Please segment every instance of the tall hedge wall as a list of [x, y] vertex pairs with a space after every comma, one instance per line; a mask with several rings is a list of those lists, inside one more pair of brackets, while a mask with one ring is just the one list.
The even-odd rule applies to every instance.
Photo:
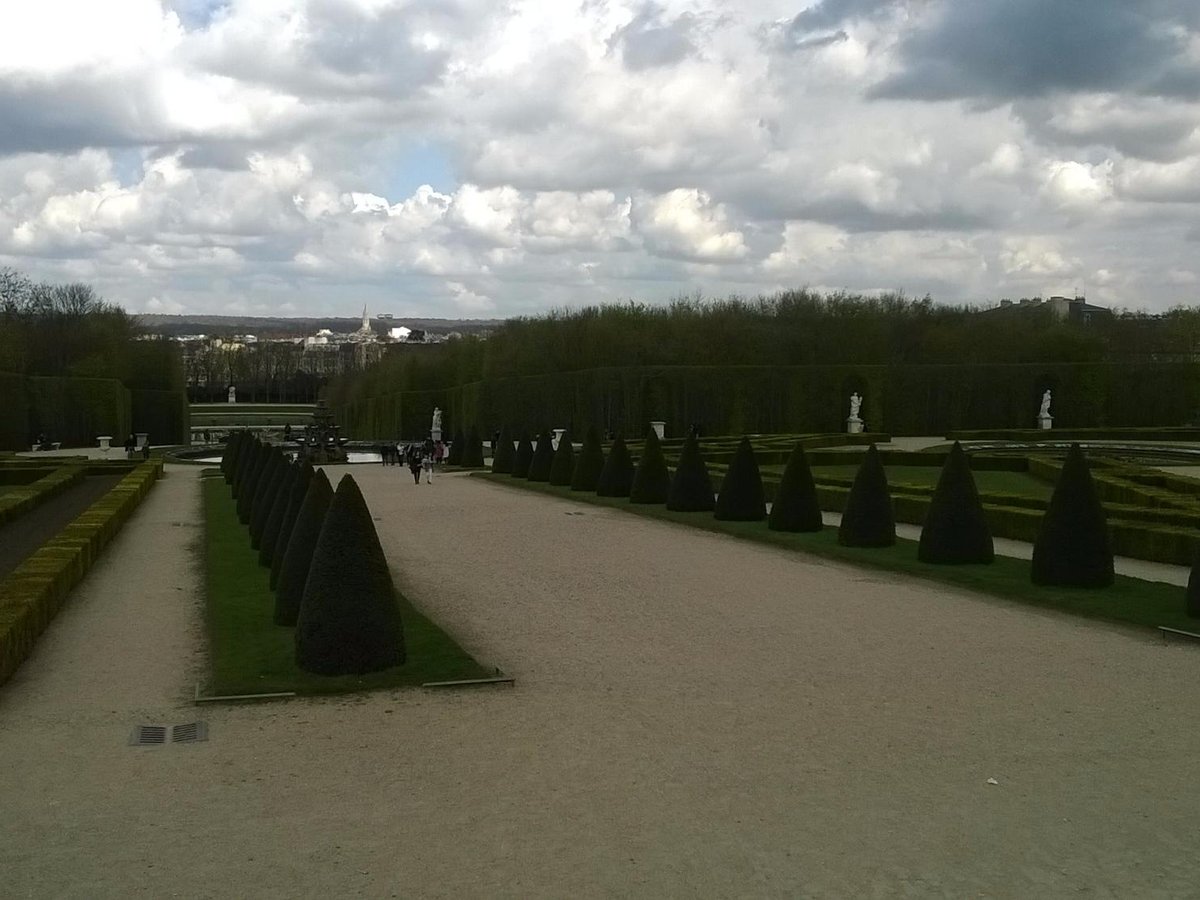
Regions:
[[190, 444], [190, 419], [186, 391], [152, 390], [135, 389], [130, 391], [132, 431], [147, 432], [152, 444]]
[[130, 396], [128, 390], [116, 379], [28, 376], [25, 380], [29, 434], [45, 433], [48, 440], [59, 441], [68, 446], [92, 446], [99, 435], [111, 435], [116, 445], [130, 430]]
[[387, 393], [368, 397], [352, 390], [334, 412], [348, 434], [359, 439], [425, 432], [434, 405], [441, 406], [451, 427], [477, 425], [488, 435], [505, 422], [517, 429], [535, 429], [545, 423], [578, 431], [593, 424], [610, 431], [639, 430], [643, 422], [665, 419], [669, 437], [679, 436], [696, 424], [704, 435], [718, 434], [843, 431], [851, 392], [863, 395], [862, 415], [870, 431], [900, 434], [940, 434], [967, 428], [1032, 428], [1043, 390], [1051, 389], [1056, 428], [1187, 424], [1200, 415], [1200, 363], [1092, 364], [839, 365], [807, 366], [687, 366], [604, 368], [533, 376], [490, 379], [435, 391]]

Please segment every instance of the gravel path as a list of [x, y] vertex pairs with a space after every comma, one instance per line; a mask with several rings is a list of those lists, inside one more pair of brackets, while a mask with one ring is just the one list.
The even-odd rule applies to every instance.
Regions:
[[[481, 659], [518, 677], [517, 687], [453, 693], [395, 692], [354, 698], [201, 709], [186, 704], [198, 668], [199, 592], [188, 548], [199, 509], [195, 470], [172, 468], [0, 698], [0, 861], [6, 896], [124, 897], [1059, 896], [1184, 896], [1196, 890], [1200, 788], [1194, 776], [1200, 708], [1191, 696], [1200, 649], [805, 557], [453, 475], [416, 487], [397, 468], [355, 467], [402, 587]], [[150, 749], [123, 746], [129, 728], [140, 722], [185, 722], [200, 715], [211, 724], [206, 744]]]

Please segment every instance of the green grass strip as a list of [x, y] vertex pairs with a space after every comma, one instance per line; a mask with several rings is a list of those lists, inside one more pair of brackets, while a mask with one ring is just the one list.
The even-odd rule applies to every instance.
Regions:
[[878, 549], [843, 547], [837, 543], [837, 529], [827, 526], [821, 533], [795, 534], [770, 531], [766, 523], [717, 521], [710, 513], [684, 513], [668, 511], [664, 506], [631, 504], [627, 499], [605, 497], [499, 475], [480, 473], [471, 475], [497, 484], [557, 497], [566, 500], [617, 509], [640, 516], [700, 528], [704, 530], [865, 567], [899, 573], [948, 586], [1095, 619], [1150, 628], [1162, 625], [1189, 631], [1200, 631], [1200, 622], [1186, 616], [1184, 590], [1178, 586], [1117, 575], [1114, 586], [1101, 590], [1036, 586], [1030, 581], [1030, 561], [998, 556], [991, 565], [940, 566], [922, 563], [917, 558], [917, 541], [898, 539], [894, 547]]
[[213, 695], [232, 695], [291, 691], [305, 695], [342, 693], [419, 685], [423, 682], [488, 677], [495, 673], [482, 667], [448, 635], [397, 592], [405, 633], [408, 661], [405, 665], [362, 676], [318, 676], [301, 671], [294, 664], [294, 630], [273, 624], [274, 597], [269, 588], [269, 570], [258, 563], [258, 553], [251, 548], [248, 530], [238, 521], [235, 504], [222, 477], [206, 477], [202, 481], [205, 518], [204, 555], [207, 577], [207, 626], [209, 639], [211, 678], [206, 692]]

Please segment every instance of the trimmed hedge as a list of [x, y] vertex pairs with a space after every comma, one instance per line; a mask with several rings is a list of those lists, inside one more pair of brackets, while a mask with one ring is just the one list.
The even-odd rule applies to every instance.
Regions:
[[189, 444], [191, 439], [189, 408], [186, 391], [135, 389], [130, 390], [131, 421], [135, 432], [147, 432], [149, 440], [157, 444]]
[[548, 430], [544, 430], [539, 437], [530, 462], [526, 476], [530, 482], [548, 482], [554, 458], [554, 451], [552, 433]]
[[63, 604], [73, 587], [83, 578], [102, 550], [120, 530], [162, 473], [162, 460], [151, 460], [138, 465], [107, 493], [0, 581], [0, 685], [7, 681], [29, 654], [37, 639]]
[[768, 524], [770, 530], [795, 533], [818, 532], [823, 528], [822, 514], [816, 488], [803, 445], [797, 441], [775, 493]]
[[0, 497], [0, 525], [15, 520], [40, 504], [60, 494], [68, 488], [80, 482], [84, 478], [85, 469], [77, 465], [66, 465], [54, 470], [40, 478], [20, 487], [7, 489]]
[[588, 429], [579, 454], [576, 460], [571, 482], [571, 490], [595, 492], [604, 464], [604, 455], [598, 430], [593, 426]]
[[262, 484], [266, 470], [273, 454], [273, 449], [271, 445], [261, 441], [255, 451], [254, 456], [244, 475], [237, 503], [237, 513], [242, 524], [248, 525], [252, 514], [254, 501]]
[[681, 450], [671, 484], [666, 506], [668, 510], [686, 512], [699, 512], [712, 511], [715, 506], [714, 492], [711, 479], [696, 437], [693, 433], [688, 436]]
[[889, 488], [885, 471], [876, 447], [872, 444], [869, 448], [855, 478], [847, 499], [838, 533], [838, 543], [844, 546], [869, 547], [882, 547], [894, 545], [896, 539], [895, 524]]
[[1192, 618], [1200, 618], [1200, 554], [1197, 554], [1192, 566], [1185, 592], [1185, 606], [1187, 615]]
[[994, 559], [994, 545], [974, 478], [967, 457], [960, 444], [956, 441], [940, 475], [919, 540], [918, 559], [923, 562], [945, 564], [991, 563]]
[[324, 470], [318, 469], [314, 474], [290, 535], [277, 586], [274, 622], [279, 625], [295, 626], [308, 577], [313, 554], [333, 495], [332, 489]]
[[1091, 477], [1086, 459], [1079, 444], [1072, 444], [1034, 545], [1031, 572], [1032, 581], [1036, 584], [1095, 588], [1111, 586], [1114, 579], [1113, 553], [1110, 547], [1106, 518]]
[[460, 426], [453, 433], [450, 447], [445, 459], [446, 465], [461, 465], [464, 454], [466, 439]]
[[269, 586], [273, 592], [277, 589], [288, 544], [297, 519], [315, 472], [310, 462], [306, 460], [301, 462], [287, 499], [287, 504], [283, 514], [271, 553], [271, 570]]
[[715, 504], [715, 518], [724, 521], [760, 521], [766, 517], [765, 501], [761, 476], [753, 448], [748, 438], [743, 437], [723, 479]]
[[501, 429], [497, 445], [493, 448], [493, 457], [491, 471], [497, 474], [511, 474], [515, 458], [515, 446], [509, 427], [505, 424]]
[[646, 437], [629, 492], [630, 502], [638, 504], [665, 504], [669, 496], [671, 488], [671, 478], [657, 433], [653, 428], [648, 428]]
[[369, 510], [352, 475], [342, 477], [328, 510], [317, 541], [296, 624], [295, 641], [297, 667], [319, 675], [364, 674], [404, 664], [406, 657], [403, 629], [390, 572]]
[[572, 481], [575, 463], [575, 457], [571, 434], [567, 429], [561, 437], [553, 458], [548, 480], [550, 485], [563, 486], [569, 486]]
[[480, 468], [485, 466], [481, 434], [477, 426], [472, 425], [469, 431], [459, 465], [472, 468]]
[[613, 497], [629, 497], [634, 475], [634, 466], [623, 437], [618, 435], [609, 452], [598, 480], [595, 492], [598, 496]]
[[528, 435], [523, 434], [516, 448], [511, 475], [514, 477], [527, 478], [529, 469], [533, 459], [534, 451], [533, 445]]
[[284, 461], [282, 471], [282, 476], [277, 486], [259, 538], [259, 563], [269, 568], [272, 563], [275, 546], [296, 478], [301, 466], [299, 462]]
[[261, 550], [262, 536], [276, 496], [289, 464], [286, 458], [278, 448], [273, 447], [266, 468], [260, 481], [260, 487], [256, 492], [252, 506], [249, 527], [252, 549]]

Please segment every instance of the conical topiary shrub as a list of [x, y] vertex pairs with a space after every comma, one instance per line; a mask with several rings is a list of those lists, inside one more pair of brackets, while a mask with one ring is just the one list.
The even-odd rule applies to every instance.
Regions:
[[373, 672], [403, 664], [406, 658], [402, 623], [388, 566], [369, 510], [352, 475], [343, 476], [327, 512], [315, 549], [296, 624], [295, 647], [297, 667], [309, 673], [332, 676]]
[[743, 437], [735, 450], [734, 455], [726, 472], [715, 505], [715, 519], [726, 521], [760, 521], [766, 517], [765, 501], [761, 476], [752, 445], [747, 437]]
[[289, 538], [277, 585], [274, 618], [276, 624], [290, 626], [295, 625], [307, 581], [312, 557], [333, 493], [327, 477], [323, 470], [317, 470], [312, 479]]
[[515, 457], [515, 451], [514, 442], [509, 427], [505, 424], [501, 429], [499, 437], [496, 444], [493, 448], [493, 455], [491, 471], [497, 474], [511, 474]]
[[272, 563], [275, 546], [285, 513], [290, 499], [291, 491], [301, 466], [299, 463], [288, 462], [285, 466], [283, 474], [261, 533], [259, 543], [259, 564], [270, 567]]
[[459, 463], [462, 467], [480, 468], [485, 466], [481, 436], [477, 425], [472, 425], [466, 438], [463, 453]]
[[1194, 618], [1200, 618], [1200, 553], [1198, 553], [1193, 563], [1185, 593], [1185, 609], [1188, 616]]
[[258, 451], [259, 441], [254, 437], [247, 434], [239, 451], [238, 457], [233, 470], [234, 475], [231, 484], [231, 496], [235, 499], [240, 499], [241, 487], [249, 472], [252, 467]]
[[579, 453], [576, 458], [571, 483], [571, 489], [575, 491], [595, 491], [602, 470], [604, 466], [604, 455], [598, 431], [594, 426], [589, 427]]
[[622, 435], [618, 435], [609, 451], [596, 486], [596, 495], [607, 497], [628, 497], [631, 491], [635, 469]]
[[918, 547], [918, 559], [923, 562], [945, 564], [990, 563], [995, 559], [993, 541], [967, 455], [956, 440], [945, 462], [927, 512]]
[[275, 449], [271, 455], [257, 491], [252, 506], [249, 528], [252, 549], [261, 549], [261, 538], [278, 490], [288, 467], [288, 462], [282, 451]]
[[551, 485], [562, 486], [567, 486], [571, 484], [574, 471], [575, 457], [571, 434], [568, 429], [560, 438], [558, 446], [554, 454], [548, 480]]
[[278, 583], [291, 534], [315, 472], [310, 462], [306, 460], [299, 464], [295, 480], [291, 488], [272, 552], [270, 581], [269, 585], [272, 592], [277, 589]]
[[255, 498], [267, 467], [274, 452], [270, 444], [260, 443], [255, 453], [255, 457], [243, 478], [237, 501], [237, 511], [239, 519], [245, 525], [249, 524]]
[[771, 530], [796, 533], [805, 532], [821, 532], [823, 525], [820, 504], [813, 477], [802, 445], [797, 442], [789, 458], [777, 490], [768, 521], [768, 526]]
[[894, 516], [886, 474], [880, 457], [875, 445], [871, 444], [857, 473], [847, 499], [838, 533], [838, 543], [847, 546], [876, 548], [894, 545], [896, 539]]
[[528, 434], [523, 434], [515, 450], [513, 464], [511, 473], [513, 477], [527, 478], [534, 453], [534, 449]]
[[1105, 513], [1096, 492], [1084, 454], [1079, 444], [1075, 442], [1068, 452], [1059, 478], [1046, 512], [1042, 519], [1033, 551], [1031, 577], [1034, 584], [1097, 588], [1110, 586], [1114, 580], [1113, 557], [1110, 547]]
[[685, 441], [672, 479], [666, 506], [668, 510], [686, 512], [712, 511], [715, 505], [713, 488], [710, 476], [699, 447], [699, 442], [693, 432]]
[[466, 439], [461, 429], [457, 427], [453, 433], [450, 447], [445, 459], [446, 464], [456, 466], [461, 465], [465, 447]]
[[527, 477], [530, 482], [548, 482], [554, 457], [554, 451], [551, 432], [547, 430], [542, 432], [538, 439], [528, 470]]
[[642, 454], [638, 462], [630, 490], [630, 502], [638, 504], [665, 504], [670, 493], [671, 478], [657, 433], [653, 428], [648, 428]]
[[241, 449], [245, 432], [233, 432], [228, 437], [222, 457], [221, 467], [226, 483], [232, 483], [238, 455]]

